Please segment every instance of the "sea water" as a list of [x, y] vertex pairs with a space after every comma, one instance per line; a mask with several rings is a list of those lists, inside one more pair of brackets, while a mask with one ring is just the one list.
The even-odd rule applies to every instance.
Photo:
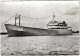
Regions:
[[23, 55], [21, 56], [26, 55], [24, 56], [28, 55], [26, 56], [31, 55], [44, 55], [42, 56], [47, 55], [57, 55], [58, 56], [58, 54], [67, 54], [65, 55], [69, 54], [68, 55], [70, 54], [70, 56], [73, 55], [78, 55], [79, 53], [79, 34], [75, 34], [71, 35], [59, 36], [23, 36], [19, 37], [21, 36], [17, 37], [8, 37], [8, 35], [1, 35], [1, 52], [2, 56], [6, 56], [11, 55], [15, 56], [16, 55], [21, 55], [19, 56]]

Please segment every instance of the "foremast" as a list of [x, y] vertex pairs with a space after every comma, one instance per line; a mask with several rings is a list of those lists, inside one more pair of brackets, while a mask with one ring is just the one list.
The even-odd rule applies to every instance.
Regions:
[[17, 24], [16, 20], [19, 19], [19, 23], [18, 21], [20, 27], [21, 21], [20, 23], [21, 15], [17, 14], [16, 13], [15, 20], [15, 25], [17, 25]]

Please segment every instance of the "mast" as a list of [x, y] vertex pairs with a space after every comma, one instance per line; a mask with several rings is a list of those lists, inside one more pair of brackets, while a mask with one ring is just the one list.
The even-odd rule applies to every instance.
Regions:
[[16, 22], [17, 19], [19, 19], [19, 27], [20, 25], [20, 20], [21, 18], [20, 17], [21, 15], [16, 14], [15, 19], [15, 25], [17, 25]]
[[19, 15], [19, 27], [20, 25], [20, 16], [22, 15]]
[[53, 21], [55, 16], [54, 13], [53, 11], [53, 13]]
[[16, 13], [15, 20], [15, 24], [16, 26], [16, 22], [17, 16], [16, 18], [17, 14]]

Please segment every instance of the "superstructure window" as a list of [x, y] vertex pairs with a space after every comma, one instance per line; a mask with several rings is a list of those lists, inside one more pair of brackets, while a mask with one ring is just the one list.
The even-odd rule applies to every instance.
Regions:
[[50, 28], [53, 29], [61, 29], [59, 28]]
[[58, 25], [47, 25], [50, 26], [60, 26]]
[[66, 28], [48, 28], [51, 29], [68, 29]]

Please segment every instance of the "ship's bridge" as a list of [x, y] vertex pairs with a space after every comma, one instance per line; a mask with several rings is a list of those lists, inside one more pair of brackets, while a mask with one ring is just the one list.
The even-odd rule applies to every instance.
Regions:
[[47, 25], [48, 29], [67, 29], [71, 27], [68, 27], [67, 23], [65, 21], [61, 22], [59, 22], [55, 20], [53, 21], [49, 21], [49, 23]]
[[56, 20], [52, 21], [49, 21], [48, 25], [47, 23], [48, 28], [58, 28], [59, 24]]

